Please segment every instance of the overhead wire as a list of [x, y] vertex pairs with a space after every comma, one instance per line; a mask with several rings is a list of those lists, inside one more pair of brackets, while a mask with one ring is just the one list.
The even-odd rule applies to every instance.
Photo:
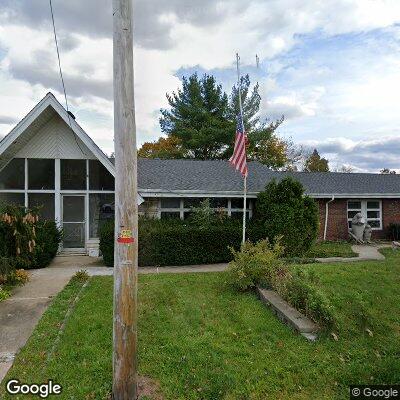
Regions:
[[62, 71], [61, 61], [59, 48], [57, 36], [56, 29], [52, 0], [49, 0], [50, 10], [52, 22], [54, 36], [55, 44], [57, 55], [59, 71], [60, 76], [65, 100], [66, 108], [69, 124], [70, 127], [73, 133], [75, 140], [76, 143], [82, 153], [82, 154], [86, 155], [80, 145], [77, 137], [75, 132], [72, 127], [71, 118], [66, 90], [64, 79]]

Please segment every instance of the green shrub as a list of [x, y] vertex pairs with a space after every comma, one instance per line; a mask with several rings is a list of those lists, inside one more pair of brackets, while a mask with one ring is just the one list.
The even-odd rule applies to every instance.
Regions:
[[278, 183], [274, 180], [268, 184], [264, 192], [259, 193], [255, 207], [255, 219], [264, 227], [264, 231], [268, 238], [273, 241], [278, 237], [282, 236], [282, 243], [285, 249], [285, 255], [290, 257], [303, 256], [311, 247], [316, 239], [318, 231], [318, 208], [316, 202], [308, 196], [304, 196], [304, 189], [300, 183], [291, 178], [286, 178]]
[[400, 224], [392, 223], [391, 223], [388, 228], [389, 234], [389, 238], [392, 240], [396, 240], [396, 241], [400, 240]]
[[15, 271], [15, 263], [13, 259], [14, 258], [6, 257], [0, 257], [0, 276], [5, 277], [11, 273]]
[[62, 233], [55, 222], [51, 221], [43, 220], [44, 221], [39, 221], [36, 227], [36, 245], [33, 254], [32, 264], [28, 268], [43, 268], [49, 265], [52, 260], [56, 255], [62, 238]]
[[240, 251], [236, 251], [235, 249], [231, 249], [234, 259], [230, 262], [226, 274], [227, 282], [237, 289], [243, 291], [259, 286], [271, 286], [276, 276], [287, 273], [287, 270], [281, 258], [283, 249], [278, 240], [273, 246], [266, 239], [260, 241], [255, 244], [248, 242], [242, 245]]
[[[241, 244], [242, 232], [241, 222], [236, 220], [224, 219], [205, 228], [194, 223], [178, 220], [154, 220], [139, 218], [139, 266], [189, 265], [228, 262], [232, 260], [232, 254], [228, 247], [238, 250]], [[100, 249], [104, 262], [108, 266], [113, 266], [114, 252], [114, 221], [109, 221], [100, 228]], [[263, 239], [263, 226], [250, 224], [247, 231], [249, 240], [253, 241]]]
[[54, 221], [40, 221], [38, 216], [35, 210], [29, 210], [22, 207], [7, 205], [2, 208], [0, 212], [0, 257], [6, 257], [13, 260], [15, 268], [22, 269], [41, 268], [47, 266], [56, 255], [61, 238], [61, 232]]
[[106, 265], [112, 267], [114, 263], [114, 220], [109, 220], [100, 227], [99, 232], [100, 240], [99, 245], [99, 249], [103, 257], [103, 260]]
[[0, 285], [0, 303], [3, 299], [4, 300], [10, 297], [11, 295], [10, 291], [5, 289]]
[[298, 268], [293, 270], [291, 274], [287, 278], [284, 285], [280, 286], [276, 285], [277, 292], [290, 304], [299, 311], [323, 326], [327, 328], [331, 328], [336, 324], [336, 320], [333, 307], [329, 300], [323, 292], [319, 290], [317, 277], [314, 274], [308, 273]]
[[89, 279], [89, 275], [87, 271], [85, 270], [80, 270], [76, 272], [72, 278], [73, 281], [84, 282], [85, 282]]

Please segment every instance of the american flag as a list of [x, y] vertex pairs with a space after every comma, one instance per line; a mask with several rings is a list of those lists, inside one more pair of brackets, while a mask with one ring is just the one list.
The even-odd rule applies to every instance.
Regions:
[[237, 123], [236, 136], [234, 150], [233, 154], [229, 161], [234, 168], [241, 173], [243, 177], [248, 177], [248, 171], [246, 155], [246, 145], [247, 139], [241, 115], [239, 114], [237, 117]]

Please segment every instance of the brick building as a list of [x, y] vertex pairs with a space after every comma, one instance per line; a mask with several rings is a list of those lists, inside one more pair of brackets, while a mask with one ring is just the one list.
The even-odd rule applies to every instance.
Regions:
[[[64, 231], [62, 247], [64, 251], [83, 252], [97, 255], [99, 226], [114, 215], [114, 180], [115, 170], [112, 160], [108, 158], [50, 92], [32, 109], [0, 143], [0, 202], [14, 203], [29, 207], [40, 206], [43, 218], [56, 220]], [[289, 175], [302, 183], [307, 194], [318, 201], [320, 216], [320, 239], [334, 240], [347, 238], [352, 217], [358, 212], [362, 213], [372, 227], [374, 238], [387, 238], [389, 223], [400, 222], [400, 176], [394, 175], [335, 173], [276, 172], [257, 162], [249, 162], [247, 217], [251, 219], [257, 195], [273, 179], [279, 180]], [[202, 199], [209, 198], [212, 206], [221, 210], [233, 218], [243, 218], [243, 179], [226, 161], [138, 159], [138, 184], [141, 202], [139, 212], [144, 215], [155, 218], [187, 218], [191, 212], [191, 207], [198, 205]]]

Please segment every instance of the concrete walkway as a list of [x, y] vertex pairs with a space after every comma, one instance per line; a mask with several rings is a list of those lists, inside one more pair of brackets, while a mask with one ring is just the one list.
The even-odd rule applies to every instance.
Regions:
[[351, 245], [352, 251], [358, 254], [358, 257], [349, 257], [347, 258], [339, 257], [317, 258], [316, 260], [321, 263], [344, 262], [366, 261], [375, 260], [383, 260], [385, 259], [384, 255], [379, 252], [379, 249], [392, 246], [389, 244], [382, 244], [378, 245]]

